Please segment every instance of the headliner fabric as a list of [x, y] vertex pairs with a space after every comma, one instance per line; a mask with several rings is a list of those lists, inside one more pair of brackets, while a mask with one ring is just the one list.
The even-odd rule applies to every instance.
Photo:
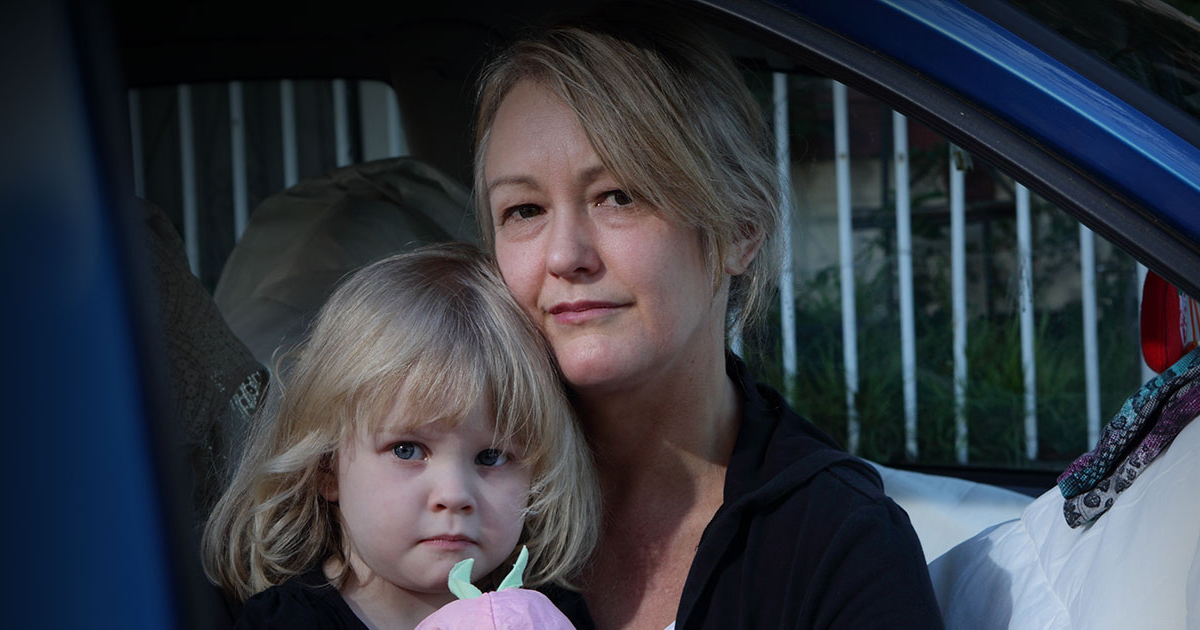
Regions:
[[1058, 630], [1112, 630], [1132, 628], [1177, 629], [1200, 628], [1200, 440], [1200, 422], [1190, 422], [1159, 457], [1146, 466], [1138, 481], [1117, 497], [1105, 516], [1079, 529], [1071, 529], [1062, 518], [1062, 495], [1053, 487], [1027, 507], [1019, 519], [997, 525], [960, 544], [930, 564], [930, 573], [947, 628], [970, 630], [1021, 629]]
[[277, 348], [298, 342], [318, 310], [345, 275], [389, 255], [430, 243], [454, 240], [476, 240], [467, 189], [430, 166], [413, 158], [393, 158], [349, 166], [302, 182], [267, 199], [255, 209], [243, 237], [228, 258], [213, 296], [230, 327], [253, 353], [254, 357], [274, 371], [273, 359]]

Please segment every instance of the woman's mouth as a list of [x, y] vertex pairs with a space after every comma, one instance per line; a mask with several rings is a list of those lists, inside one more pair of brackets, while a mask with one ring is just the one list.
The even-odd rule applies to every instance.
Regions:
[[606, 317], [627, 306], [626, 304], [603, 301], [582, 300], [571, 302], [562, 302], [555, 305], [545, 311], [553, 318], [556, 323], [569, 325], [580, 324]]

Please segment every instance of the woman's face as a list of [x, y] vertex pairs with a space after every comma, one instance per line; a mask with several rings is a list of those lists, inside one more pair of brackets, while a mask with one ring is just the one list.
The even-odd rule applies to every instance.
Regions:
[[484, 156], [484, 179], [495, 237], [496, 258], [508, 287], [549, 338], [567, 381], [579, 391], [616, 390], [653, 382], [656, 375], [689, 368], [723, 350], [726, 282], [715, 292], [697, 231], [667, 222], [658, 211], [629, 196], [602, 164], [571, 109], [553, 94], [532, 81], [523, 81], [512, 89], [497, 111]]

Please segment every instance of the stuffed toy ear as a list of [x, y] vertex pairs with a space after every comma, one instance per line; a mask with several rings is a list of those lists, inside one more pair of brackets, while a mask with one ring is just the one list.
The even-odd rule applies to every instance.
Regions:
[[476, 598], [481, 596], [482, 592], [471, 583], [471, 571], [473, 567], [474, 558], [468, 558], [455, 564], [449, 573], [448, 582], [449, 589], [459, 600]]
[[1148, 366], [1156, 372], [1161, 372], [1171, 366], [1200, 342], [1200, 303], [1180, 291], [1153, 272], [1148, 272], [1144, 283], [1141, 313], [1141, 332], [1143, 356]]
[[526, 546], [523, 545], [514, 566], [506, 576], [497, 589], [499, 591], [511, 588], [521, 588], [523, 585], [523, 573], [527, 565], [529, 554]]
[[[471, 583], [471, 571], [473, 567], [474, 559], [468, 558], [455, 564], [449, 573], [448, 586], [451, 592], [460, 600], [480, 597], [483, 593]], [[515, 588], [520, 589], [523, 585], [523, 572], [527, 566], [529, 555], [527, 547], [523, 546], [512, 568], [500, 584], [496, 591]]]

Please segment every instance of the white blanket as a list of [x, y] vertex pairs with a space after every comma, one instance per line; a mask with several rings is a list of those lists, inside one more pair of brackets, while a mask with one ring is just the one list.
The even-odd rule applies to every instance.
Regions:
[[1185, 426], [1174, 442], [1149, 465], [1128, 490], [1117, 496], [1112, 508], [1093, 523], [1075, 530], [1068, 527], [1062, 515], [1063, 498], [1055, 487], [1028, 506], [1019, 518], [997, 525], [954, 547], [930, 564], [930, 573], [948, 629], [990, 630], [994, 629], [1095, 630], [1140, 628], [1200, 630], [1200, 420]]

